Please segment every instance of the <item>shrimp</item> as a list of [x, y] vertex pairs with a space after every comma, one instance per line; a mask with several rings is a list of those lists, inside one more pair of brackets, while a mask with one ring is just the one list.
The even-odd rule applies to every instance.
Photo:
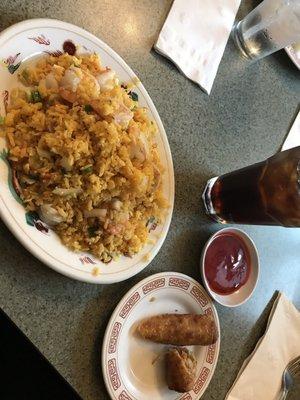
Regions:
[[50, 72], [45, 78], [45, 85], [47, 89], [57, 89], [58, 87], [58, 83], [53, 72]]
[[118, 83], [118, 79], [116, 77], [116, 73], [112, 70], [108, 68], [107, 69], [99, 74], [96, 78], [99, 84], [101, 92], [104, 91], [113, 89]]
[[145, 162], [148, 156], [148, 145], [147, 143], [141, 135], [138, 139], [137, 137], [134, 141], [133, 140], [130, 146], [130, 156], [131, 160], [135, 160], [141, 163]]
[[132, 119], [134, 115], [132, 111], [130, 109], [123, 105], [121, 105], [119, 109], [113, 116], [115, 123], [116, 123], [122, 127], [122, 128], [127, 129], [129, 123]]
[[69, 90], [75, 93], [81, 80], [82, 80], [83, 74], [82, 70], [76, 67], [71, 66], [67, 69], [66, 69], [64, 74], [60, 82], [60, 86], [64, 89]]
[[69, 67], [65, 72], [60, 82], [59, 93], [62, 98], [67, 101], [71, 103], [72, 103], [76, 102], [78, 97], [76, 92], [79, 84], [82, 78], [82, 71], [79, 69], [75, 67]]
[[90, 104], [93, 109], [98, 115], [103, 116], [107, 116], [109, 115], [113, 117], [115, 123], [121, 126], [122, 129], [127, 129], [128, 126], [134, 115], [133, 112], [122, 103], [120, 105], [117, 111], [113, 112], [109, 111], [107, 114], [105, 111], [105, 105], [106, 103], [99, 99], [95, 99], [90, 101]]
[[71, 103], [77, 102], [80, 103], [84, 103], [83, 99], [81, 98], [81, 94], [84, 93], [88, 95], [92, 99], [97, 98], [100, 93], [100, 87], [98, 82], [94, 76], [88, 72], [84, 71], [77, 67], [71, 66], [66, 71], [60, 82], [59, 93], [62, 98]]
[[77, 100], [77, 95], [76, 93], [64, 88], [60, 87], [59, 89], [59, 93], [62, 98], [67, 101], [71, 103], [75, 103]]
[[56, 225], [62, 222], [63, 222], [64, 219], [63, 218], [54, 207], [50, 204], [42, 204], [39, 211], [39, 215], [42, 221], [51, 226]]
[[121, 224], [115, 224], [112, 223], [108, 224], [108, 225], [107, 229], [106, 229], [109, 234], [113, 235], [117, 235], [121, 233], [124, 229], [124, 226]]

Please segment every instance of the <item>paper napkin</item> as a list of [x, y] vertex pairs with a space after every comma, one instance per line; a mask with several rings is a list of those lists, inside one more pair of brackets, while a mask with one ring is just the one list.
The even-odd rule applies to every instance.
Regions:
[[285, 368], [290, 361], [300, 355], [300, 313], [284, 294], [279, 293], [270, 314], [266, 331], [264, 335], [257, 344], [252, 354], [245, 360], [239, 373], [232, 387], [226, 397], [226, 400], [274, 400], [278, 398], [281, 392], [282, 379], [282, 375]]
[[174, 0], [173, 4], [155, 45], [155, 50], [173, 61], [182, 72], [187, 77], [201, 86], [204, 91], [209, 94], [211, 90], [236, 14], [240, 4], [240, 0]]
[[285, 150], [298, 146], [300, 146], [300, 110], [284, 142], [281, 151]]

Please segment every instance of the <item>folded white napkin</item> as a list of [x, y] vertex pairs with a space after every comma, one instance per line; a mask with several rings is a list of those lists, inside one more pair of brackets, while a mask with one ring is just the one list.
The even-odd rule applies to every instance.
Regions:
[[283, 151], [300, 145], [300, 110], [298, 114], [299, 115], [297, 115], [293, 124], [285, 140], [281, 149]]
[[290, 301], [286, 298], [284, 294], [279, 293], [270, 314], [266, 331], [264, 335], [259, 341], [251, 355], [245, 360], [239, 373], [235, 381], [226, 398], [228, 400], [274, 400], [278, 398], [281, 392], [282, 378], [283, 371], [288, 363], [293, 359], [300, 355], [300, 313]]
[[211, 90], [234, 20], [240, 4], [240, 0], [174, 0], [173, 4], [157, 41], [154, 47], [158, 52], [172, 60], [182, 72], [191, 80], [199, 84], [204, 91], [209, 94]]

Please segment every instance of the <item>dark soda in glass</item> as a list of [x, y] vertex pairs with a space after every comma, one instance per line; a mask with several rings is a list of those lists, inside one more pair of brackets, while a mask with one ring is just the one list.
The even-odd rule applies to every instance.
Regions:
[[207, 214], [217, 221], [223, 223], [261, 224], [262, 225], [279, 225], [287, 227], [300, 227], [300, 146], [294, 148], [281, 152], [269, 158], [265, 161], [210, 179], [207, 184], [202, 196]]

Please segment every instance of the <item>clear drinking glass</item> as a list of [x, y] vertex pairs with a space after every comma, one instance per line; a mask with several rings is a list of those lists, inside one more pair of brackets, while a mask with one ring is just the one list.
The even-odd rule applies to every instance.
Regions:
[[266, 56], [291, 44], [297, 43], [300, 39], [300, 0], [264, 0], [242, 20], [236, 23], [233, 29], [233, 38], [237, 46], [245, 57], [249, 59], [258, 59]]

